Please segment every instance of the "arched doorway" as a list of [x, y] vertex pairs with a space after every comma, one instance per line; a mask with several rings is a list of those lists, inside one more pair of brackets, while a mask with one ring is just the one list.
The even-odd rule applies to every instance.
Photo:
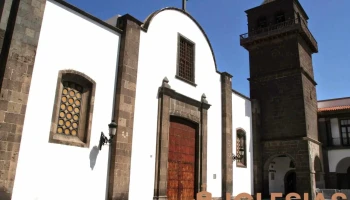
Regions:
[[336, 189], [350, 189], [350, 157], [346, 157], [339, 161], [336, 167], [337, 179], [337, 184], [338, 188]]
[[167, 189], [167, 196], [169, 200], [187, 199], [191, 199], [195, 198], [196, 190], [196, 170], [198, 163], [195, 161], [197, 160], [196, 151], [198, 147], [197, 140], [198, 135], [197, 132], [197, 125], [189, 121], [182, 118], [176, 117], [170, 117], [169, 138], [168, 162], [168, 166], [167, 173], [168, 171]]
[[321, 161], [319, 157], [317, 155], [314, 160], [314, 166], [315, 176], [315, 180], [316, 188], [322, 189], [326, 187], [325, 186], [323, 174], [323, 169]]
[[270, 157], [265, 163], [264, 168], [264, 175], [263, 194], [264, 198], [270, 196], [271, 193], [281, 193], [286, 195], [292, 191], [296, 191], [296, 175], [295, 170], [296, 166], [294, 161], [292, 157], [288, 155], [282, 154], [284, 155], [278, 155]]
[[284, 178], [285, 194], [285, 195], [289, 193], [295, 193], [296, 191], [296, 174], [295, 170], [291, 170], [287, 172]]

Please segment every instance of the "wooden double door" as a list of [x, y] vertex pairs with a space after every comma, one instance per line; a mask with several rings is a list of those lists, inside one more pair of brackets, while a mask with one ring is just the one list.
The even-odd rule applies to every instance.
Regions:
[[196, 175], [195, 176], [196, 166], [196, 125], [189, 122], [181, 119], [172, 119], [170, 123], [169, 138], [168, 170], [167, 193], [168, 200], [191, 200], [195, 199]]

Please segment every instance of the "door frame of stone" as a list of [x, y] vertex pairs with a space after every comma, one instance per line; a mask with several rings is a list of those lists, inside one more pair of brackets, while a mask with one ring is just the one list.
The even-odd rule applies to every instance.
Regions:
[[167, 199], [167, 179], [168, 165], [169, 137], [170, 117], [173, 116], [182, 118], [198, 124], [198, 152], [196, 152], [196, 162], [198, 166], [195, 173], [196, 181], [195, 186], [196, 184], [195, 192], [200, 192], [202, 184], [206, 184], [207, 180], [207, 112], [211, 105], [207, 101], [205, 95], [203, 94], [200, 101], [191, 98], [181, 94], [172, 89], [168, 83], [168, 79], [164, 77], [162, 86], [159, 88], [158, 97], [158, 120], [156, 150], [155, 175], [154, 188], [154, 199], [160, 199], [164, 200]]

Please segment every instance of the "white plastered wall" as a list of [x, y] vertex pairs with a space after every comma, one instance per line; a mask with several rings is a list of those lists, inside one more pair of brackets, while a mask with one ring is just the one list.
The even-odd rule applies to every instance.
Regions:
[[252, 125], [251, 112], [251, 101], [233, 92], [232, 97], [232, 110], [233, 138], [232, 142], [233, 146], [233, 153], [237, 156], [236, 147], [236, 129], [243, 129], [246, 134], [246, 140], [247, 166], [244, 168], [236, 166], [236, 161], [233, 162], [233, 196], [243, 193], [253, 194], [253, 179], [252, 175], [253, 171], [253, 153], [252, 128], [251, 123]]
[[[108, 135], [108, 126], [112, 117], [113, 99], [118, 57], [120, 35], [116, 32], [94, 22], [55, 2], [48, 0], [46, 5], [32, 79], [22, 137], [15, 183], [13, 193], [13, 200], [52, 200], [101, 199], [105, 199], [107, 182], [109, 147], [105, 145], [101, 152], [96, 149], [101, 131]], [[49, 143], [49, 136], [58, 75], [59, 70], [65, 70], [72, 69], [84, 73], [96, 82], [96, 86], [90, 143], [90, 148], [85, 148]]]
[[[157, 93], [164, 77], [168, 77], [171, 88], [184, 95], [194, 99], [200, 101], [203, 93], [207, 96], [208, 103], [212, 105], [208, 111], [208, 143], [207, 190], [213, 194], [213, 197], [221, 197], [221, 85], [220, 76], [216, 71], [213, 57], [208, 42], [198, 26], [189, 17], [182, 13], [174, 10], [168, 10], [159, 13], [153, 19], [149, 27], [147, 32], [141, 32], [138, 72], [134, 124], [133, 142], [131, 166], [131, 172], [130, 189], [129, 193], [130, 199], [152, 199], [154, 190], [155, 161], [158, 105]], [[196, 87], [175, 78], [176, 72], [178, 32], [195, 43], [195, 79]], [[217, 174], [214, 180], [213, 174]]]

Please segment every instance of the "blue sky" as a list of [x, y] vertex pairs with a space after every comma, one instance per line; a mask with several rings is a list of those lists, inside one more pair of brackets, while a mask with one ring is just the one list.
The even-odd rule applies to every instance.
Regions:
[[[317, 96], [318, 100], [334, 98], [346, 97], [350, 96], [349, 92], [350, 80], [348, 77], [350, 73], [350, 54], [348, 50], [350, 43], [349, 37], [350, 33], [350, 14], [348, 10], [350, 4], [350, 0], [299, 0], [309, 17], [309, 28], [318, 43], [319, 49], [319, 53], [313, 55], [313, 63], [315, 75], [315, 79], [317, 83]], [[249, 97], [249, 64], [248, 53], [239, 43], [239, 35], [247, 32], [247, 19], [244, 11], [257, 6], [261, 4], [263, 0], [189, 0], [187, 3], [187, 10], [201, 25], [208, 36], [213, 47], [216, 58], [219, 71], [225, 71], [233, 75], [233, 88], [245, 95]], [[159, 9], [166, 7], [176, 7], [181, 8], [182, 0], [68, 0], [68, 2], [85, 11], [103, 20], [107, 19], [118, 14], [129, 14], [142, 21], [150, 14]]]

